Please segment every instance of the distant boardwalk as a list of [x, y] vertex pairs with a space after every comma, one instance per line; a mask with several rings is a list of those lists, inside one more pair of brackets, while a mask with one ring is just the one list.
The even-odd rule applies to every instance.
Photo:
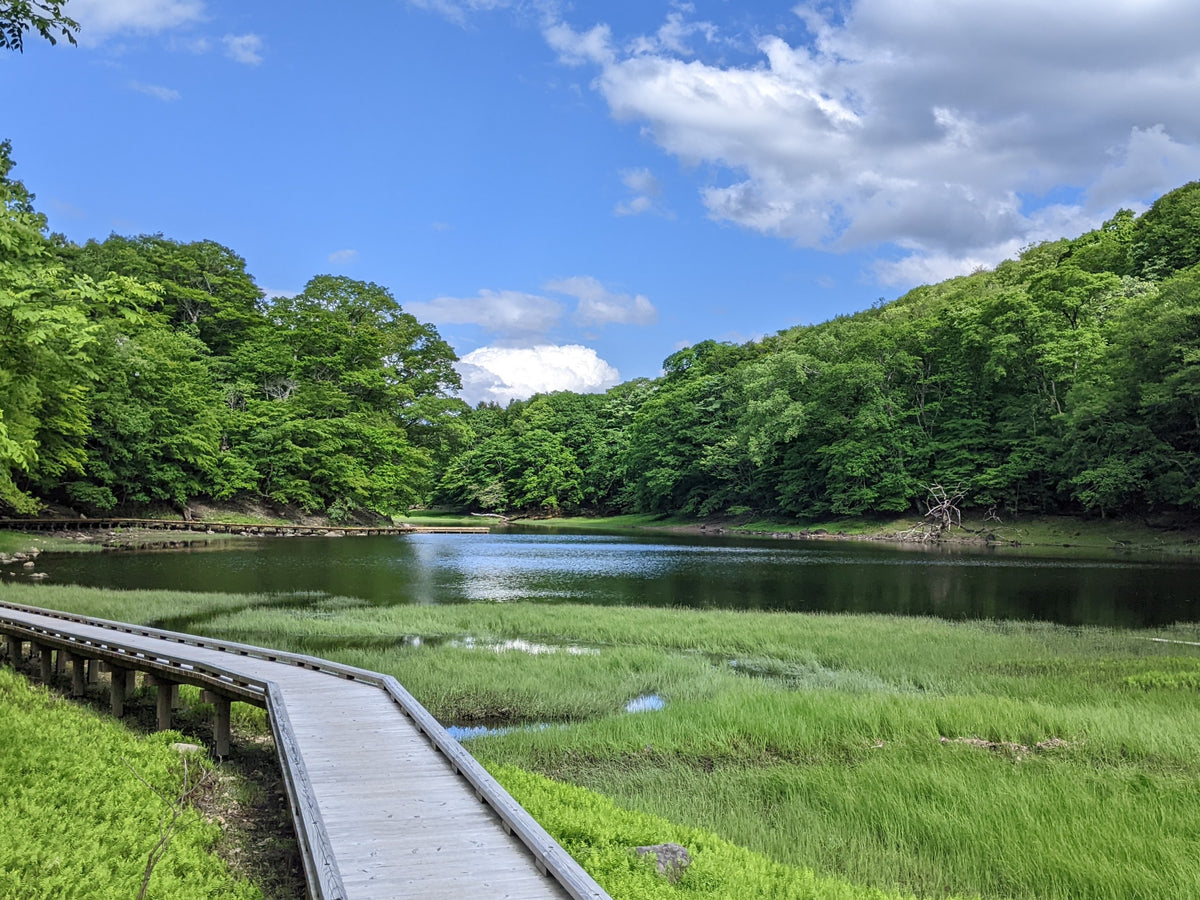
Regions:
[[254, 524], [112, 517], [96, 518], [58, 518], [0, 519], [0, 528], [27, 531], [85, 531], [127, 529], [136, 529], [260, 535], [326, 535], [349, 536], [394, 535], [416, 533], [461, 533], [486, 534], [490, 528], [477, 526], [317, 526], [290, 524]]
[[303, 854], [310, 894], [315, 900], [421, 898], [605, 898], [609, 897], [586, 873], [393, 678], [317, 658], [0, 602], [0, 633], [7, 635], [5, 650], [9, 662], [18, 663], [28, 655], [40, 662], [43, 680], [70, 667], [74, 691], [81, 694], [101, 666], [110, 673], [113, 711], [120, 715], [135, 672], [143, 672], [157, 686], [159, 727], [167, 728], [178, 683], [199, 684], [215, 704], [215, 743], [218, 754], [228, 754], [230, 701], [239, 700], [267, 707]]

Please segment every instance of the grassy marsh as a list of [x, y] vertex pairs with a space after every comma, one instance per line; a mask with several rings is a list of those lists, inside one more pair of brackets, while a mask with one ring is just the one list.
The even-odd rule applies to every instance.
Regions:
[[[12, 600], [137, 621], [193, 619], [204, 633], [317, 654], [394, 674], [442, 720], [563, 723], [566, 727], [516, 731], [473, 740], [469, 748], [489, 765], [548, 775], [613, 799], [621, 810], [703, 833], [749, 853], [742, 866], [781, 865], [814, 897], [899, 896], [985, 898], [1135, 898], [1200, 896], [1200, 863], [1192, 852], [1200, 831], [1193, 800], [1200, 769], [1200, 647], [1150, 641], [1151, 637], [1200, 642], [1200, 625], [1182, 625], [1142, 632], [1003, 622], [946, 622], [935, 619], [528, 604], [376, 607], [345, 598], [317, 599], [305, 607], [273, 598], [156, 592], [118, 592], [45, 585], [8, 588]], [[650, 692], [667, 700], [662, 711], [625, 714], [628, 700]], [[570, 833], [586, 844], [588, 829], [575, 818]], [[599, 842], [606, 825], [597, 819], [591, 836]]]

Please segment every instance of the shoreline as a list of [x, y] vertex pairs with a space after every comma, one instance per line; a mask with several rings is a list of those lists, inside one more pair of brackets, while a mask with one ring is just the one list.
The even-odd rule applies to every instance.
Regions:
[[[571, 529], [631, 534], [658, 533], [707, 538], [744, 538], [785, 541], [845, 541], [887, 543], [910, 548], [948, 548], [1040, 551], [1059, 549], [1200, 556], [1200, 523], [1125, 519], [1090, 520], [1066, 516], [1038, 516], [998, 523], [969, 517], [945, 532], [933, 532], [911, 516], [884, 520], [848, 517], [822, 522], [802, 523], [723, 517], [691, 520], [640, 514], [614, 516], [500, 519], [500, 528]], [[296, 536], [299, 531], [326, 537], [345, 537], [356, 528], [273, 519], [267, 522], [241, 522], [215, 531], [206, 520], [191, 521], [187, 530], [139, 527], [51, 531], [10, 528], [0, 532], [0, 563], [36, 547], [39, 552], [94, 552], [100, 550], [186, 548], [198, 542], [219, 543], [251, 538]], [[403, 532], [420, 530], [424, 521], [458, 527], [487, 525], [476, 515], [447, 513], [397, 517], [396, 524], [379, 530]]]

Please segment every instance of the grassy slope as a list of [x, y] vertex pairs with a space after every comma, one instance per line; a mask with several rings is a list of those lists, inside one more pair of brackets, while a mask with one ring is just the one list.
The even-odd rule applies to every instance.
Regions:
[[[157, 843], [166, 804], [138, 779], [139, 775], [163, 794], [174, 799], [182, 794], [183, 768], [180, 755], [169, 746], [181, 736], [169, 731], [141, 739], [117, 723], [63, 701], [5, 669], [0, 669], [0, 781], [6, 786], [0, 794], [0, 896], [28, 899], [85, 897], [132, 898], [141, 886], [148, 855]], [[190, 809], [185, 812], [163, 858], [151, 875], [149, 897], [246, 899], [262, 896], [252, 885], [237, 881], [210, 851], [220, 832]], [[188, 763], [193, 785], [200, 759]]]
[[[787, 867], [795, 884], [816, 877], [821, 887], [799, 897], [866, 896], [868, 888], [924, 896], [1079, 898], [1200, 896], [1200, 862], [1190, 850], [1199, 835], [1193, 800], [1200, 759], [1194, 736], [1200, 728], [1200, 648], [1150, 642], [1148, 633], [997, 623], [949, 623], [928, 619], [507, 604], [378, 608], [350, 600], [328, 600], [304, 611], [212, 595], [110, 592], [43, 586], [11, 591], [15, 599], [142, 621], [187, 610], [212, 614], [205, 632], [312, 652], [395, 674], [442, 719], [576, 722], [570, 727], [520, 731], [471, 743], [487, 763], [538, 772], [614, 797], [623, 809], [716, 835], [753, 853], [739, 864], [755, 871], [768, 859]], [[652, 691], [668, 700], [662, 712], [622, 715], [627, 700]], [[1179, 626], [1154, 633], [1177, 640], [1200, 641], [1200, 626]], [[481, 649], [516, 639], [537, 645], [538, 653]], [[579, 840], [605, 845], [607, 812]], [[422, 646], [404, 645], [403, 635], [420, 635]], [[474, 649], [453, 639], [475, 636]]]

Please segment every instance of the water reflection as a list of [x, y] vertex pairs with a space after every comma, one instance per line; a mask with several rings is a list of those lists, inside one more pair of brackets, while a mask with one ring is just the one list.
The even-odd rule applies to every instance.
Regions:
[[665, 702], [663, 698], [656, 694], [646, 694], [634, 698], [627, 703], [625, 707], [625, 713], [637, 713], [662, 710], [665, 706]]
[[1013, 551], [904, 548], [873, 544], [741, 540], [725, 538], [496, 533], [489, 535], [428, 534], [332, 540], [321, 537], [237, 541], [224, 550], [41, 556], [39, 566], [53, 581], [123, 588], [187, 588], [237, 593], [310, 594], [360, 598], [373, 604], [441, 604], [468, 601], [504, 602], [521, 601], [833, 612], [876, 612], [956, 618], [1039, 619], [1066, 623], [1137, 627], [1200, 619], [1200, 566], [1196, 562], [1061, 554], [1032, 557]]

